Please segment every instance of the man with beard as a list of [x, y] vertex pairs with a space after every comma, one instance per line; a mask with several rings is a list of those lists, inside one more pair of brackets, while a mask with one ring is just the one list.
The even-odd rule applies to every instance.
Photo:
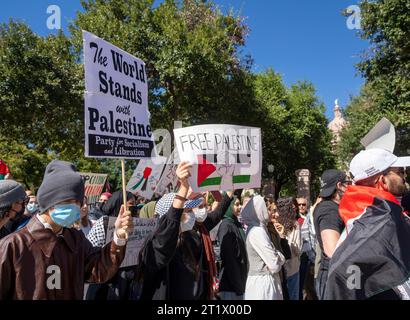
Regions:
[[0, 180], [0, 240], [12, 232], [6, 225], [13, 221], [19, 217], [24, 213], [25, 207], [26, 194], [23, 187], [20, 184], [13, 180]]
[[388, 151], [376, 148], [360, 152], [351, 162], [350, 169], [355, 185], [348, 188], [339, 206], [339, 213], [346, 226], [346, 231], [339, 241], [338, 247], [332, 257], [325, 294], [326, 299], [334, 300], [395, 299], [410, 299], [410, 252], [409, 248], [410, 230], [410, 220], [404, 213], [399, 201], [406, 191], [404, 167], [410, 166], [410, 157], [397, 157]]

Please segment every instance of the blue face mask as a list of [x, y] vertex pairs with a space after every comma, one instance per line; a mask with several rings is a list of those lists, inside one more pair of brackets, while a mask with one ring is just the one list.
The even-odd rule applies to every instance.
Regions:
[[28, 204], [27, 204], [26, 208], [29, 213], [31, 214], [35, 213], [38, 209], [38, 205], [35, 203], [30, 203]]
[[68, 227], [70, 226], [80, 219], [80, 208], [78, 205], [74, 204], [62, 204], [60, 205], [56, 205], [53, 210], [50, 214], [50, 218], [51, 218], [53, 222], [60, 226], [64, 227]]

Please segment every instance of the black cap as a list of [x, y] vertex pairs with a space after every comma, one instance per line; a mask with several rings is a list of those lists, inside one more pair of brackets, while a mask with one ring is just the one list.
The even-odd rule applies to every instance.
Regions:
[[342, 182], [346, 180], [346, 174], [343, 172], [339, 170], [332, 169], [324, 172], [321, 178], [321, 189], [320, 196], [325, 198], [329, 197], [335, 192], [336, 188], [338, 182]]

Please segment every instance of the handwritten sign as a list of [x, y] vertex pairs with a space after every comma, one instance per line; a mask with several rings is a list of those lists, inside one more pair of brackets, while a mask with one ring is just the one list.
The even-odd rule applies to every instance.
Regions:
[[180, 162], [177, 150], [175, 149], [171, 155], [168, 159], [163, 172], [161, 178], [157, 184], [154, 194], [160, 197], [168, 193], [175, 192], [178, 184], [178, 179], [176, 174], [176, 170], [179, 162]]
[[[127, 267], [134, 266], [138, 264], [138, 257], [139, 253], [142, 248], [147, 237], [156, 229], [157, 225], [157, 219], [143, 219], [133, 218], [134, 226], [134, 230], [132, 234], [130, 234], [127, 243], [126, 251], [124, 259], [120, 267], [122, 268]], [[115, 227], [115, 217], [110, 217], [109, 220], [106, 237], [106, 244], [112, 241], [114, 233]]]
[[154, 139], [150, 122], [150, 114], [148, 110], [148, 84], [145, 66], [144, 62], [136, 57], [86, 31], [83, 31], [85, 78], [85, 153], [86, 157], [105, 158], [140, 159], [155, 157]]
[[144, 160], [140, 160], [134, 172], [127, 185], [126, 190], [136, 195], [141, 196], [149, 200], [154, 196], [154, 192], [161, 177], [162, 172], [166, 163], [167, 158], [158, 156], [152, 160], [150, 159]]
[[108, 176], [107, 174], [84, 173], [83, 173], [79, 173], [83, 178], [85, 182], [85, 196], [87, 197], [88, 203], [89, 204], [95, 204], [99, 198], [102, 192], [105, 185], [106, 180]]
[[230, 125], [204, 125], [200, 126], [178, 129], [174, 130], [175, 139], [181, 161], [188, 161], [193, 164], [193, 168], [190, 179], [190, 184], [195, 192], [216, 191], [221, 190], [226, 191], [238, 189], [261, 188], [262, 154], [261, 133], [259, 128], [246, 127]]

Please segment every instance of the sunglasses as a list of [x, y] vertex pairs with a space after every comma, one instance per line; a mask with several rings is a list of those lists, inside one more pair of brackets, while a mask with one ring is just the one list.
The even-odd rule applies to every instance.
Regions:
[[308, 204], [304, 204], [300, 203], [300, 204], [297, 205], [299, 206], [306, 207], [307, 205]]

